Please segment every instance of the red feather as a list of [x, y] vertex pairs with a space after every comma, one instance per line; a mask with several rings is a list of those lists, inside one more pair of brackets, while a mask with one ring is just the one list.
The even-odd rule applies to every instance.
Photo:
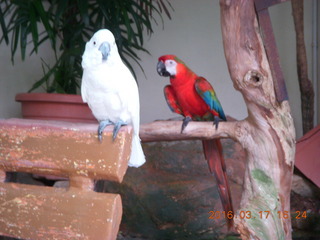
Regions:
[[177, 99], [174, 91], [172, 87], [173, 86], [167, 85], [164, 89], [165, 98], [169, 107], [170, 107], [171, 111], [176, 113], [182, 115], [181, 106], [180, 108], [179, 104], [176, 99]]
[[[206, 158], [210, 172], [214, 174], [218, 187], [218, 189], [222, 204], [226, 217], [229, 211], [232, 215], [235, 214], [232, 205], [232, 200], [226, 172], [226, 167], [223, 155], [223, 151], [220, 139], [216, 139], [214, 140], [204, 140], [202, 141], [205, 158]], [[226, 218], [228, 227], [229, 230], [232, 227], [233, 223], [232, 219]]]

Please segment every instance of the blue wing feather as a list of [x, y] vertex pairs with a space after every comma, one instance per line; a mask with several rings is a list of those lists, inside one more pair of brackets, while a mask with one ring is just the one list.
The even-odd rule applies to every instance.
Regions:
[[225, 121], [226, 121], [226, 117], [223, 110], [221, 105], [215, 93], [213, 88], [209, 82], [205, 79], [202, 77], [201, 77], [196, 80], [195, 87], [197, 92], [202, 98], [210, 108], [212, 110], [218, 113], [219, 117], [220, 118]]

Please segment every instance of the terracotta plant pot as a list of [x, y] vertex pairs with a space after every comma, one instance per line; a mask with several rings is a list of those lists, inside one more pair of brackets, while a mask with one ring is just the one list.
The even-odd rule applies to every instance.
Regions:
[[80, 95], [63, 94], [49, 93], [21, 93], [17, 94], [15, 99], [17, 102], [21, 102], [22, 112], [23, 118], [32, 119], [52, 120], [56, 120], [72, 122], [76, 122], [97, 123], [97, 121], [92, 114], [87, 104], [83, 102]]

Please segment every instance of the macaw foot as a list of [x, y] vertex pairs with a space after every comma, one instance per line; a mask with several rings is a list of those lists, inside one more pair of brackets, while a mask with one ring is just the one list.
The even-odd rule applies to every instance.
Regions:
[[188, 124], [191, 120], [192, 122], [192, 118], [189, 116], [188, 116], [184, 118], [183, 121], [181, 129], [181, 132], [182, 134], [185, 128]]
[[99, 122], [98, 133], [98, 138], [101, 143], [102, 141], [102, 133], [106, 126], [114, 124], [112, 122], [108, 120], [103, 120], [105, 121], [101, 121]]
[[217, 116], [214, 116], [214, 120], [213, 125], [215, 125], [216, 131], [218, 128], [219, 122], [223, 120]]
[[113, 142], [117, 136], [118, 133], [122, 125], [123, 126], [127, 125], [128, 124], [122, 121], [119, 121], [117, 122], [116, 123], [113, 130]]

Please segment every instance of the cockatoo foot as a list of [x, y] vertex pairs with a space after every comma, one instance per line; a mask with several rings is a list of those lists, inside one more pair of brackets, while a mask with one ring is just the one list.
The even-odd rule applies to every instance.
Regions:
[[128, 124], [122, 121], [119, 121], [115, 123], [113, 131], [113, 142], [117, 136], [118, 133], [122, 125], [123, 126], [127, 125]]
[[106, 126], [107, 127], [109, 125], [110, 125], [114, 124], [110, 121], [108, 120], [104, 120], [99, 122], [98, 133], [98, 138], [101, 143], [102, 141], [102, 133]]
[[189, 116], [188, 116], [184, 118], [183, 121], [181, 129], [181, 132], [182, 134], [185, 128], [188, 124], [191, 120], [192, 122], [192, 118]]

